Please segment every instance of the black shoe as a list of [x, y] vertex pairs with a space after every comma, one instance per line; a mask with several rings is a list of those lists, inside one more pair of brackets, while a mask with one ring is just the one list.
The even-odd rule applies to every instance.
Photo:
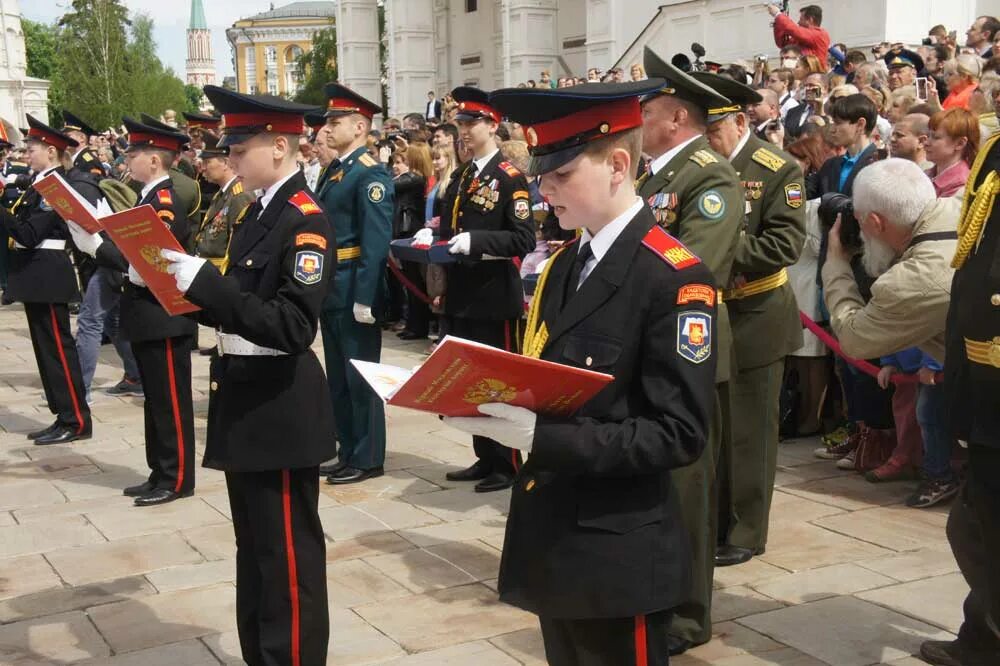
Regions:
[[477, 462], [465, 469], [446, 473], [446, 479], [452, 481], [478, 481], [486, 478], [490, 475], [487, 465], [481, 460], [477, 460]]
[[722, 567], [731, 566], [744, 563], [752, 559], [754, 552], [750, 549], [726, 544], [717, 547], [715, 558], [715, 567]]
[[42, 430], [32, 432], [27, 434], [27, 438], [30, 440], [35, 440], [41, 437], [50, 433], [61, 425], [58, 420], [46, 428]]
[[144, 391], [141, 381], [125, 377], [114, 386], [105, 390], [106, 394], [114, 396], [127, 396], [144, 397]]
[[35, 445], [43, 445], [67, 443], [78, 440], [90, 439], [92, 436], [92, 428], [89, 426], [79, 433], [76, 428], [71, 427], [60, 424], [54, 429], [48, 433], [39, 437], [34, 440]]
[[427, 335], [421, 335], [412, 331], [404, 330], [397, 335], [401, 340], [408, 341], [426, 339]]
[[385, 473], [383, 467], [379, 467], [367, 470], [363, 470], [346, 466], [339, 471], [328, 476], [327, 481], [328, 484], [339, 485], [357, 483], [367, 479], [381, 476]]
[[3, 294], [0, 298], [0, 305], [11, 305], [15, 302], [13, 298], [9, 296], [6, 289]]
[[678, 637], [672, 635], [668, 635], [667, 639], [668, 653], [670, 657], [678, 656], [684, 653], [693, 646], [692, 642], [686, 639]]
[[335, 474], [347, 467], [347, 463], [338, 460], [338, 462], [320, 466], [319, 471], [320, 475], [328, 475]]
[[148, 494], [154, 490], [154, 485], [148, 480], [141, 484], [123, 488], [123, 495], [130, 497], [139, 497]]
[[926, 641], [921, 644], [920, 651], [920, 656], [924, 661], [937, 666], [962, 666], [962, 650], [959, 643], [956, 639], [955, 641]]
[[475, 492], [480, 493], [499, 491], [509, 488], [513, 485], [514, 477], [509, 474], [498, 472], [494, 472], [478, 483], [474, 487]]
[[134, 505], [140, 507], [151, 506], [168, 503], [183, 498], [193, 496], [193, 491], [177, 492], [167, 489], [155, 489], [146, 494], [138, 497], [134, 501]]
[[214, 347], [199, 350], [199, 355], [204, 356], [211, 356], [215, 355], [217, 351], [217, 346], [212, 346]]

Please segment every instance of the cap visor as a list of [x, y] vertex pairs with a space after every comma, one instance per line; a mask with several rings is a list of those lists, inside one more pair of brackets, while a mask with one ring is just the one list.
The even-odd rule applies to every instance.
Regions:
[[565, 149], [543, 155], [531, 155], [528, 166], [528, 175], [533, 176], [540, 176], [552, 171], [568, 163], [584, 152], [588, 144], [582, 144], [577, 146], [573, 146]]
[[256, 135], [252, 133], [236, 133], [238, 134], [223, 133], [217, 144], [220, 147], [226, 147], [242, 143]]

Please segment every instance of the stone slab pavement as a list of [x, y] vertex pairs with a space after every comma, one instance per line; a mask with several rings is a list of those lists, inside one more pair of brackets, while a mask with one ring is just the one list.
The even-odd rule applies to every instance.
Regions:
[[[20, 307], [0, 308], [0, 664], [208, 665], [241, 663], [234, 621], [234, 546], [223, 474], [200, 468], [195, 497], [160, 507], [136, 509], [120, 490], [145, 478], [141, 400], [108, 397], [94, 388], [95, 437], [87, 442], [36, 448], [23, 435], [50, 422]], [[715, 585], [715, 639], [671, 662], [683, 666], [918, 664], [913, 656], [924, 638], [951, 638], [961, 622], [961, 601], [967, 589], [947, 546], [944, 530], [947, 507], [911, 511], [901, 504], [912, 484], [872, 484], [812, 457], [815, 439], [782, 443], [768, 552], [745, 565], [718, 570]], [[425, 414], [389, 409], [387, 475], [342, 489], [323, 485], [320, 506], [327, 539], [331, 640], [328, 665], [386, 664], [404, 666], [545, 664], [536, 619], [497, 602], [496, 579], [509, 493], [475, 494], [469, 485], [447, 481], [444, 474], [473, 460], [469, 438]], [[206, 357], [193, 355], [198, 453], [203, 452], [208, 383]], [[428, 342], [402, 343], [387, 332], [384, 360], [409, 367], [421, 361]], [[113, 385], [121, 373], [111, 346], [105, 346], [94, 387]], [[208, 329], [202, 329], [202, 347], [211, 339]]]

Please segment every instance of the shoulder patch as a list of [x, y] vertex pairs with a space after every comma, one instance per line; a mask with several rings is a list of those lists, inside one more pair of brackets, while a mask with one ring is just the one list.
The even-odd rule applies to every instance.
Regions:
[[698, 209], [700, 214], [705, 218], [713, 221], [721, 218], [725, 215], [726, 209], [726, 205], [725, 200], [717, 190], [712, 189], [704, 192], [700, 197], [698, 203]]
[[786, 204], [790, 207], [794, 209], [800, 208], [803, 201], [803, 193], [801, 184], [797, 183], [791, 183], [784, 186]]
[[690, 156], [690, 160], [698, 164], [699, 166], [704, 167], [710, 164], [718, 163], [718, 158], [710, 152], [706, 150], [698, 150]]
[[642, 240], [642, 244], [674, 269], [679, 270], [701, 263], [700, 259], [678, 240], [658, 226], [653, 226]]
[[313, 245], [320, 248], [322, 250], [326, 250], [328, 245], [327, 240], [324, 236], [314, 233], [300, 233], [295, 236], [295, 247], [300, 247], [306, 245]]
[[231, 192], [234, 196], [240, 194], [244, 192], [244, 186], [242, 181], [236, 181], [233, 185]]
[[173, 203], [172, 196], [169, 189], [160, 189], [157, 194], [159, 203], [163, 205], [172, 205]]
[[521, 175], [520, 170], [508, 161], [501, 161], [498, 166], [511, 177], [515, 177]]
[[294, 278], [301, 283], [308, 285], [316, 284], [321, 280], [322, 276], [324, 258], [322, 254], [314, 251], [303, 250], [296, 253], [294, 273]]
[[381, 182], [372, 182], [367, 187], [367, 197], [370, 202], [378, 204], [384, 200], [386, 192], [385, 187]]
[[530, 199], [530, 193], [525, 190], [518, 190], [513, 193], [512, 196], [513, 199]]
[[367, 152], [363, 152], [358, 159], [359, 162], [366, 167], [372, 167], [377, 165], [379, 163]]
[[308, 192], [304, 190], [300, 190], [288, 200], [290, 204], [297, 208], [302, 215], [309, 215], [321, 213], [322, 209], [311, 197]]
[[769, 150], [765, 148], [759, 148], [752, 156], [752, 160], [757, 163], [774, 172], [778, 171], [786, 164], [785, 160]]
[[94, 159], [93, 155], [91, 154], [89, 150], [85, 150], [82, 154], [82, 159], [87, 162], [93, 161]]
[[711, 357], [712, 332], [712, 314], [697, 311], [678, 312], [677, 329], [677, 345], [676, 349], [679, 356], [692, 363], [699, 364]]

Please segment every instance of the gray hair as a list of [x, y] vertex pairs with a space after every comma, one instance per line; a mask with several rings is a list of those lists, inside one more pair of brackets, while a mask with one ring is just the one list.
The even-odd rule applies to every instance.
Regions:
[[853, 200], [857, 219], [861, 221], [874, 212], [898, 227], [912, 228], [926, 207], [937, 198], [931, 179], [914, 162], [899, 158], [890, 158], [869, 165], [859, 172], [853, 187]]

